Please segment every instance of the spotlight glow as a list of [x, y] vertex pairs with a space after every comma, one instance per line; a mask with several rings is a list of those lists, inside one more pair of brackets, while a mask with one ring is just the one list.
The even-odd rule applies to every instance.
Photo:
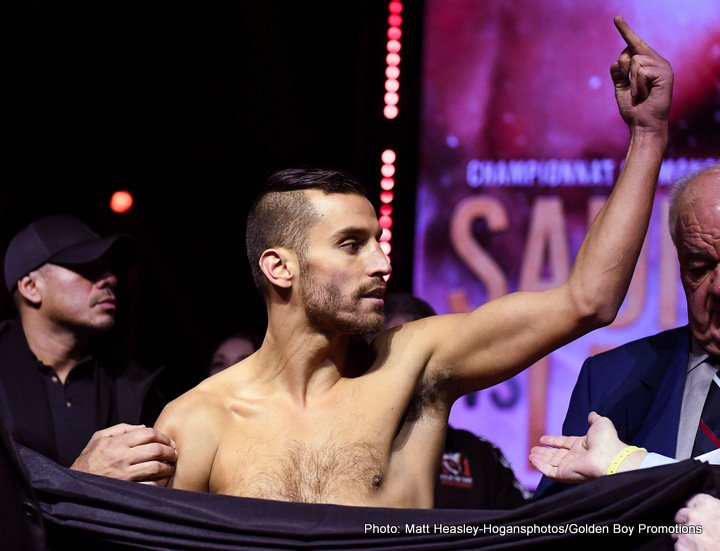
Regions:
[[395, 166], [392, 164], [384, 164], [381, 169], [381, 174], [386, 178], [391, 178], [395, 173]]
[[396, 79], [387, 79], [385, 83], [385, 88], [388, 92], [392, 92], [394, 93], [398, 91], [399, 89], [399, 81]]
[[385, 204], [388, 204], [392, 202], [394, 198], [394, 193], [391, 191], [382, 191], [380, 195], [380, 201]]
[[401, 58], [399, 54], [395, 53], [389, 53], [386, 57], [386, 61], [389, 66], [397, 66], [400, 64]]
[[398, 115], [398, 110], [397, 106], [393, 105], [386, 105], [383, 111], [384, 115], [387, 119], [393, 119], [397, 117]]
[[388, 6], [390, 14], [398, 14], [402, 13], [403, 9], [403, 5], [401, 1], [391, 1]]
[[401, 45], [400, 41], [396, 40], [389, 40], [387, 44], [387, 51], [391, 53], [396, 53], [400, 51], [401, 49]]
[[134, 202], [133, 197], [131, 193], [127, 191], [115, 191], [111, 197], [110, 202], [110, 208], [112, 211], [120, 214], [128, 212], [132, 207]]
[[395, 162], [396, 158], [396, 154], [394, 150], [390, 149], [387, 149], [383, 151], [381, 155], [381, 159], [384, 164], [391, 164]]

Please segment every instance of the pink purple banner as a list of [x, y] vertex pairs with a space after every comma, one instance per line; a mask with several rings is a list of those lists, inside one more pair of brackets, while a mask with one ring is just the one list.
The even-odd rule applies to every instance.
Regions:
[[686, 313], [673, 245], [666, 230], [667, 190], [671, 182], [689, 170], [714, 163], [720, 156], [720, 4], [714, 0], [675, 2], [667, 0], [577, 1], [425, 0], [422, 132], [418, 191], [414, 277], [416, 294], [430, 302], [440, 313], [468, 311], [499, 295], [517, 290], [541, 290], [564, 282], [590, 221], [608, 195], [620, 168], [628, 143], [628, 131], [617, 112], [608, 69], [625, 45], [612, 24], [612, 17], [620, 12], [643, 38], [672, 63], [676, 77], [672, 111], [672, 139], [662, 171], [649, 234], [629, 293], [616, 323], [568, 345], [511, 380], [457, 401], [451, 413], [451, 425], [472, 431], [497, 443], [509, 458], [519, 478], [532, 488], [540, 477], [527, 463], [529, 448], [543, 432], [560, 433], [570, 393], [586, 356], [686, 322]]

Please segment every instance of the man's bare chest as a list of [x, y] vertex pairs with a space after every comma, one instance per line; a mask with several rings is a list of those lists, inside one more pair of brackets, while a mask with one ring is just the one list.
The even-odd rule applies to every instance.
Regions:
[[281, 396], [266, 397], [256, 393], [251, 400], [239, 396], [226, 406], [221, 433], [210, 473], [209, 488], [211, 492], [240, 496], [300, 502], [399, 507], [431, 507], [435, 465], [440, 452], [446, 419], [440, 424], [434, 424], [418, 414], [425, 409], [417, 404], [414, 385], [404, 380], [368, 376], [338, 385], [315, 402], [309, 401], [301, 407]]
[[217, 450], [210, 477], [210, 491], [225, 494], [308, 503], [372, 503], [384, 489], [392, 455], [394, 427], [383, 426], [364, 415], [350, 417], [329, 411], [326, 416], [316, 415], [308, 419], [296, 416], [292, 418], [278, 415], [256, 415], [251, 419], [234, 419], [228, 424]]

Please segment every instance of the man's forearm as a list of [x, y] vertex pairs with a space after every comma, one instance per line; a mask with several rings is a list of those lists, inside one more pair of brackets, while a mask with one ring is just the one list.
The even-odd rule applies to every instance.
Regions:
[[634, 132], [623, 169], [608, 200], [596, 217], [578, 253], [568, 284], [579, 307], [593, 324], [601, 325], [610, 323], [615, 317], [629, 286], [648, 226], [661, 162], [667, 141], [667, 129], [655, 133]]

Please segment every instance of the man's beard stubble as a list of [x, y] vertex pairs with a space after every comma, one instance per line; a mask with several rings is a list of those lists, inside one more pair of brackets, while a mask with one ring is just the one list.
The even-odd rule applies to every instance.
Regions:
[[[314, 283], [311, 277], [302, 278], [301, 291], [303, 296], [305, 312], [308, 319], [315, 328], [323, 332], [336, 333], [348, 335], [362, 335], [378, 333], [383, 327], [384, 321], [384, 313], [382, 309], [373, 313], [345, 313], [341, 312], [342, 302], [342, 293], [336, 285], [329, 283], [322, 287]], [[384, 281], [380, 281], [361, 289], [353, 296], [353, 300], [358, 300], [366, 293], [379, 285], [384, 285]]]

